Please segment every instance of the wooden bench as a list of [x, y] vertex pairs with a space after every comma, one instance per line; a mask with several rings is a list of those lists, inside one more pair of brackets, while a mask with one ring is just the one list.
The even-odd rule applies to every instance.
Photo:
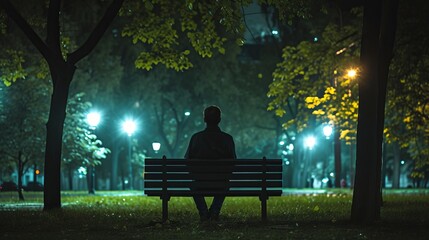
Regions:
[[222, 195], [239, 197], [252, 196], [258, 196], [261, 202], [261, 217], [264, 222], [267, 218], [267, 201], [270, 196], [280, 196], [282, 193], [282, 159], [249, 159], [217, 159], [213, 160], [203, 159], [167, 159], [165, 156], [161, 159], [145, 159], [144, 186], [144, 191], [147, 196], [159, 196], [162, 201], [162, 222], [168, 221], [168, 202], [172, 196], [187, 196], [200, 195], [209, 196]]

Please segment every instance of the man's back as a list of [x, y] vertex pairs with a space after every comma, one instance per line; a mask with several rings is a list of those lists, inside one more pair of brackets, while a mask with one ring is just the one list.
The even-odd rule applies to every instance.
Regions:
[[204, 130], [193, 135], [189, 144], [189, 146], [185, 156], [185, 158], [192, 159], [200, 158], [201, 159], [218, 159], [225, 158], [234, 159], [236, 158], [235, 147], [234, 142], [232, 136], [226, 133], [221, 131], [219, 127], [215, 126], [210, 126]]

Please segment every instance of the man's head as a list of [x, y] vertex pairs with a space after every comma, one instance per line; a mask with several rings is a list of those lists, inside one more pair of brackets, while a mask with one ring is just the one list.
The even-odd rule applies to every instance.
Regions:
[[208, 106], [204, 111], [204, 120], [207, 124], [208, 125], [218, 125], [221, 120], [221, 111], [219, 107], [215, 106]]

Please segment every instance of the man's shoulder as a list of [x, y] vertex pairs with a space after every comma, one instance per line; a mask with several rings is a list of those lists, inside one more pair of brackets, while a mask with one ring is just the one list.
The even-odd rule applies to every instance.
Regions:
[[232, 135], [229, 134], [225, 132], [221, 131], [222, 134], [227, 137], [232, 139], [233, 138]]

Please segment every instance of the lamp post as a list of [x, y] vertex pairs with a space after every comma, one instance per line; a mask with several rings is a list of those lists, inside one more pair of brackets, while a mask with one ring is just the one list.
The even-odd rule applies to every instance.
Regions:
[[[323, 133], [326, 139], [329, 140], [334, 131], [332, 126], [328, 124], [323, 127]], [[326, 178], [325, 173], [325, 169], [326, 169], [328, 164], [328, 160], [327, 159], [322, 163], [324, 164], [322, 174], [324, 178], [325, 180]], [[332, 150], [331, 149], [336, 147], [332, 147], [332, 144], [330, 140], [329, 143], [330, 148], [329, 153], [329, 157], [330, 155]], [[335, 149], [334, 151], [334, 161], [335, 159]], [[334, 144], [335, 146], [335, 143]]]
[[316, 140], [314, 136], [309, 136], [304, 139], [304, 146], [307, 150], [308, 148], [308, 153], [307, 158], [305, 162], [305, 181], [309, 183], [309, 187], [312, 187], [312, 181], [308, 179], [308, 168], [311, 162], [312, 154], [311, 156], [311, 151], [314, 147], [316, 143]]
[[[99, 112], [93, 111], [89, 113], [88, 112], [86, 119], [87, 122], [89, 126], [89, 128], [95, 132], [96, 128], [100, 122], [101, 120], [101, 116]], [[89, 164], [88, 169], [88, 193], [91, 194], [95, 194], [95, 167], [93, 164]]]
[[130, 190], [133, 190], [133, 181], [132, 164], [131, 157], [132, 159], [131, 150], [131, 146], [132, 144], [131, 137], [136, 130], [137, 129], [137, 125], [135, 121], [131, 119], [130, 119], [123, 121], [122, 127], [124, 132], [127, 133], [128, 137], [128, 166], [129, 176]]

